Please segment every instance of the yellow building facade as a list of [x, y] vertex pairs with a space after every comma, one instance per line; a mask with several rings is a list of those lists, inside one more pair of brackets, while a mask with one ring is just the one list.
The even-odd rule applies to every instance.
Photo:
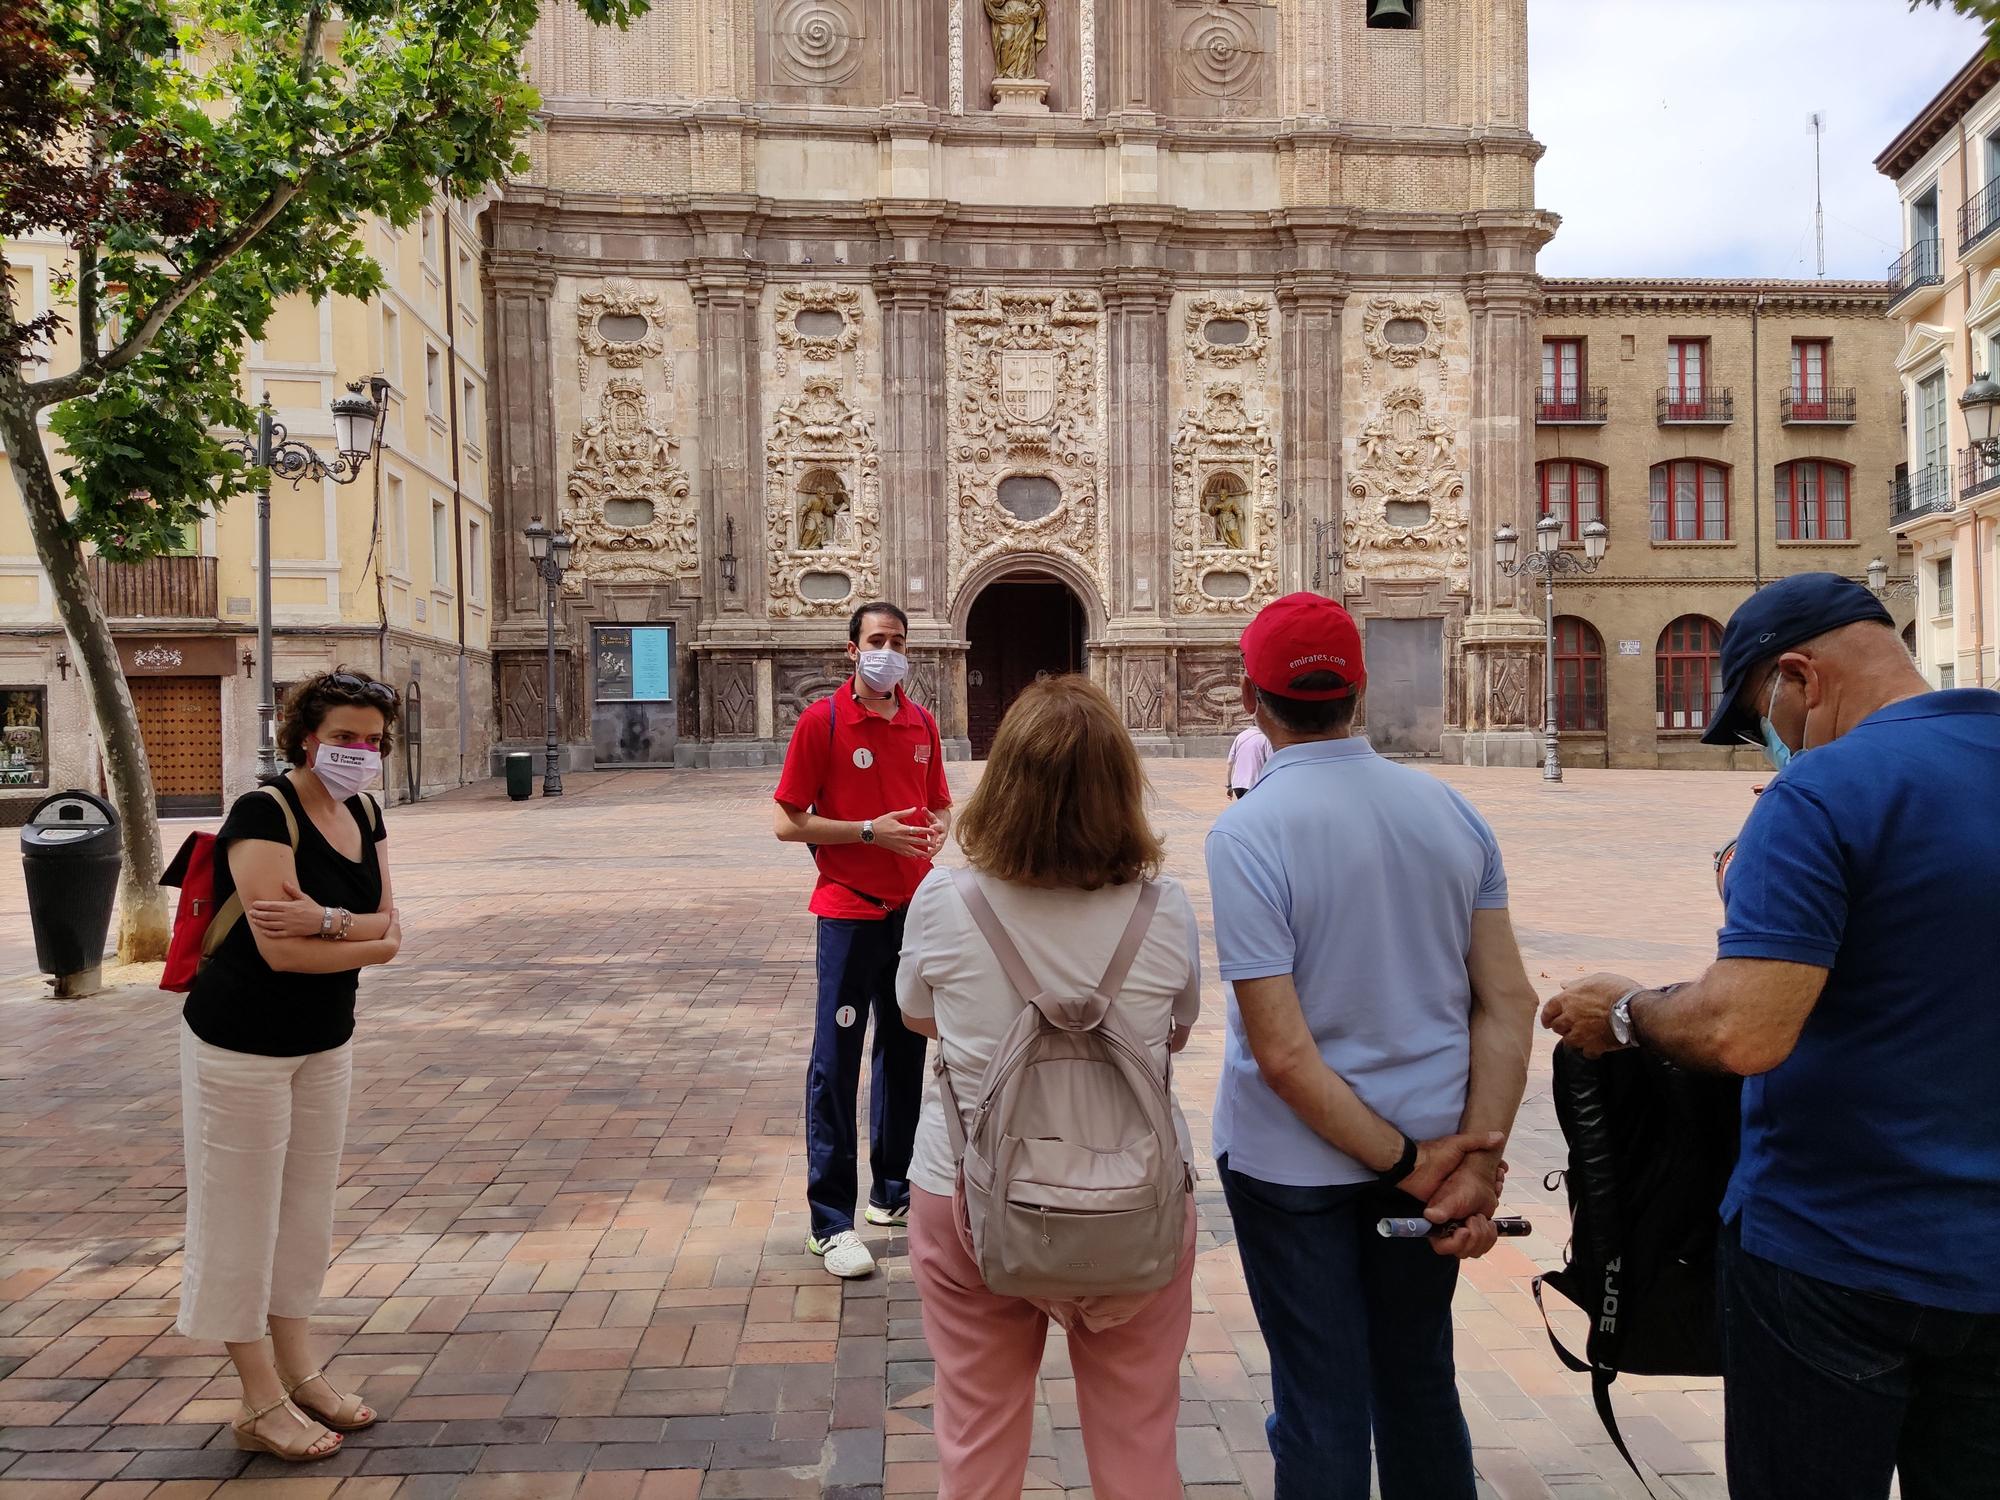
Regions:
[[[389, 680], [405, 698], [405, 733], [385, 769], [385, 790], [394, 801], [451, 787], [486, 773], [492, 720], [488, 626], [492, 586], [483, 279], [477, 204], [437, 203], [404, 231], [375, 220], [365, 228], [367, 247], [386, 273], [384, 290], [368, 301], [286, 299], [245, 357], [245, 397], [254, 404], [267, 397], [291, 437], [332, 455], [331, 402], [349, 383], [381, 372], [391, 383], [380, 453], [352, 484], [276, 482], [272, 494], [273, 673], [280, 687], [341, 664]], [[258, 726], [256, 502], [248, 493], [231, 500], [187, 535], [182, 554], [127, 565], [93, 557], [89, 565], [137, 705], [162, 813], [211, 814], [254, 783]], [[4, 457], [0, 455], [0, 697], [6, 741], [0, 760], [0, 821], [17, 821], [48, 788], [102, 786], [95, 727]], [[66, 246], [20, 239], [5, 250], [17, 309], [31, 314], [54, 307]], [[75, 362], [73, 332], [46, 363], [59, 372]]]
[[1889, 269], [1901, 339], [1895, 362], [1907, 418], [1890, 522], [1914, 554], [1917, 618], [1913, 642], [1921, 669], [1939, 687], [2000, 685], [2000, 467], [1984, 462], [1970, 441], [1958, 397], [1977, 376], [2000, 368], [2000, 64], [1981, 51], [1875, 161], [1878, 169], [1898, 184], [1905, 250]]

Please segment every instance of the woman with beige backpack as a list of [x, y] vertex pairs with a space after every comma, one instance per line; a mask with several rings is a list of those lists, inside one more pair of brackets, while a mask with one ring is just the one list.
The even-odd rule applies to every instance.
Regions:
[[1190, 1329], [1195, 1227], [1188, 1134], [1171, 1089], [1171, 1054], [1183, 1047], [1199, 1009], [1199, 936], [1190, 902], [1179, 884], [1158, 874], [1163, 849], [1145, 817], [1146, 777], [1110, 699], [1081, 677], [1067, 675], [1031, 685], [1009, 710], [957, 832], [971, 868], [933, 871], [910, 903], [897, 989], [905, 1024], [939, 1041], [912, 1162], [911, 1258], [935, 1369], [941, 1500], [1013, 1500], [1022, 1493], [1032, 1434], [1035, 1387], [1050, 1318], [1065, 1327], [1092, 1487], [1099, 1500], [1159, 1500], [1182, 1493], [1175, 1460], [1180, 1366]]

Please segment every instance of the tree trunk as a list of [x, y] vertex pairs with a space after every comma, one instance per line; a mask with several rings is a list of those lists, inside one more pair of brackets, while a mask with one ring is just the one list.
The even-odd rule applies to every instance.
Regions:
[[20, 399], [18, 387], [0, 394], [0, 443], [4, 443], [42, 567], [49, 578], [60, 619], [68, 635], [94, 717], [113, 802], [122, 824], [122, 863], [119, 888], [117, 950], [121, 962], [145, 962], [164, 958], [170, 934], [167, 901], [158, 881], [163, 866], [162, 845], [145, 749], [135, 708], [107, 622], [91, 587], [78, 544], [68, 536], [60, 495], [32, 409]]

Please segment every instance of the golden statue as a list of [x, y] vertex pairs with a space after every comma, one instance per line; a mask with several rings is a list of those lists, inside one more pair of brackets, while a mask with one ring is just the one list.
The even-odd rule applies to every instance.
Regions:
[[1048, 43], [1045, 0], [984, 0], [985, 11], [990, 23], [997, 78], [1036, 79], [1037, 55]]

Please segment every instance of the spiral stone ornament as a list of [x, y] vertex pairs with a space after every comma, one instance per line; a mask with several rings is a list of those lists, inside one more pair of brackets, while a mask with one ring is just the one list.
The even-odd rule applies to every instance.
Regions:
[[840, 85], [854, 76], [862, 61], [861, 26], [845, 0], [782, 0], [774, 27], [787, 68], [802, 82], [824, 86]]
[[1227, 11], [1214, 11], [1196, 18], [1183, 34], [1181, 49], [1188, 77], [1201, 92], [1226, 98], [1244, 92], [1255, 79], [1260, 48], [1254, 24], [1243, 16]]

